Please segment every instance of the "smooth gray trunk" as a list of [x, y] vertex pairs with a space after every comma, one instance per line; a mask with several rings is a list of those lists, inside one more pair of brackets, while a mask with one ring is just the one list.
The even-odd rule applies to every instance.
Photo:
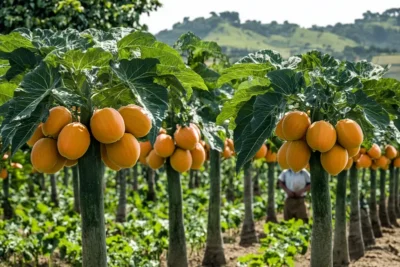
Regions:
[[241, 232], [239, 245], [246, 247], [258, 242], [258, 238], [256, 234], [255, 227], [253, 212], [253, 189], [251, 171], [251, 165], [245, 167], [244, 174], [244, 200], [245, 210], [244, 219]]
[[208, 216], [207, 231], [207, 239], [206, 243], [205, 254], [202, 263], [203, 266], [217, 267], [225, 265], [226, 263], [223, 246], [223, 242], [221, 228], [221, 216], [220, 212], [221, 206], [221, 176], [220, 159], [220, 155], [219, 151], [211, 150], [210, 153], [210, 195]]
[[12, 219], [14, 215], [14, 211], [9, 200], [9, 191], [11, 175], [9, 173], [7, 179], [3, 179], [3, 201], [2, 205], [3, 211], [3, 219], [6, 220]]
[[147, 171], [146, 175], [148, 187], [147, 195], [146, 199], [149, 201], [155, 201], [156, 199], [155, 182], [155, 171], [149, 167], [147, 167]]
[[273, 163], [267, 163], [268, 167], [268, 174], [267, 172], [268, 178], [268, 195], [267, 214], [266, 221], [268, 222], [272, 222], [277, 223], [278, 221], [276, 216], [275, 207], [275, 188], [276, 184], [275, 179], [275, 167], [276, 163], [271, 162]]
[[78, 213], [80, 213], [80, 205], [79, 186], [79, 173], [78, 166], [76, 165], [72, 167], [72, 174], [73, 184], [74, 202], [74, 211]]
[[367, 186], [365, 181], [366, 169], [364, 168], [362, 172], [361, 186], [360, 199], [360, 211], [361, 223], [363, 238], [365, 248], [375, 245], [375, 237], [373, 232], [372, 227], [371, 221], [369, 213], [369, 209], [368, 205], [365, 200], [365, 191]]
[[399, 191], [399, 177], [400, 173], [399, 168], [396, 168], [395, 171], [395, 203], [397, 218], [400, 218], [400, 212]]
[[400, 226], [397, 222], [396, 206], [395, 201], [395, 176], [396, 178], [395, 169], [392, 161], [390, 165], [389, 170], [389, 175], [390, 173], [389, 180], [389, 191], [388, 206], [388, 210], [389, 220], [391, 224], [392, 225], [396, 227], [400, 227]]
[[376, 170], [370, 169], [370, 199], [369, 204], [370, 216], [372, 228], [375, 238], [379, 238], [383, 236], [382, 233], [381, 226], [378, 214], [377, 205], [376, 193], [377, 187]]
[[138, 189], [138, 164], [136, 164], [133, 168], [132, 177], [133, 175], [133, 181], [132, 188], [133, 186], [133, 191], [137, 191]]
[[185, 231], [183, 219], [183, 211], [182, 190], [181, 185], [180, 174], [173, 169], [170, 164], [169, 159], [167, 159], [166, 165], [167, 177], [168, 182], [167, 186], [169, 205], [169, 238], [168, 257], [167, 263], [168, 267], [187, 267], [188, 265], [186, 244], [185, 235]]
[[350, 223], [348, 240], [350, 260], [357, 260], [363, 256], [364, 256], [365, 252], [364, 242], [362, 233], [361, 224], [361, 220], [359, 204], [358, 179], [358, 171], [354, 163], [350, 170], [350, 189], [351, 193], [350, 194], [351, 202]]
[[56, 207], [58, 207], [59, 203], [58, 202], [57, 183], [56, 176], [55, 174], [50, 174], [51, 190], [51, 200]]
[[64, 176], [63, 183], [65, 187], [68, 187], [69, 181], [69, 167], [65, 167], [63, 168]]
[[127, 170], [123, 169], [125, 170], [121, 170], [118, 172], [119, 176], [119, 183], [120, 181], [119, 190], [119, 198], [117, 210], [116, 219], [117, 222], [121, 222], [121, 223], [126, 221], [126, 174]]
[[382, 227], [392, 228], [392, 227], [389, 220], [388, 212], [386, 202], [386, 170], [380, 169], [380, 190], [379, 209], [379, 216], [380, 222]]
[[310, 159], [311, 181], [311, 191], [313, 215], [313, 222], [311, 244], [311, 267], [333, 267], [332, 250], [332, 226], [331, 203], [329, 181], [329, 177], [327, 172], [323, 168], [320, 161], [320, 152], [313, 152]]
[[336, 196], [335, 219], [334, 239], [333, 252], [333, 267], [343, 267], [348, 266], [350, 262], [349, 255], [347, 236], [346, 215], [346, 195], [347, 175], [348, 171], [344, 170], [338, 175], [337, 180]]
[[260, 184], [259, 183], [260, 170], [258, 167], [255, 171], [255, 174], [253, 180], [253, 192], [254, 196], [261, 196]]
[[[78, 163], [79, 173], [79, 191], [82, 226], [82, 267], [107, 267], [107, 261], [106, 238], [104, 211], [104, 177], [105, 168], [101, 160], [100, 143], [93, 137], [91, 137], [91, 143], [85, 155], [79, 159]], [[89, 124], [90, 118], [92, 114], [88, 112], [82, 106], [81, 117], [81, 121], [90, 129]]]

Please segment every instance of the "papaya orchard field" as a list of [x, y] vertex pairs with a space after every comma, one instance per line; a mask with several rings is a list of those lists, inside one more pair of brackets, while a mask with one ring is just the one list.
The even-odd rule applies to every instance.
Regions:
[[[63, 31], [17, 29], [7, 35], [0, 35], [1, 144], [2, 210], [0, 257], [9, 265], [40, 264], [44, 262], [77, 266], [223, 266], [240, 256], [238, 264], [246, 266], [294, 266], [296, 255], [310, 252], [311, 267], [348, 266], [351, 260], [359, 260], [383, 233], [382, 227], [398, 227], [399, 206], [400, 82], [383, 76], [389, 69], [366, 61], [353, 62], [341, 61], [315, 50], [284, 60], [276, 51], [264, 50], [248, 55], [232, 65], [215, 42], [203, 41], [191, 33], [183, 34], [172, 48], [154, 38], [151, 34], [126, 28], [114, 28], [107, 32], [91, 29], [80, 32], [70, 29]], [[311, 174], [311, 225], [295, 220], [277, 224], [285, 196], [275, 191], [277, 174], [289, 168], [296, 172], [308, 167]], [[229, 242], [244, 248], [260, 248], [244, 250], [243, 255], [230, 256]], [[267, 223], [259, 233], [258, 223], [265, 215]], [[201, 261], [191, 260], [201, 252]], [[346, 204], [351, 203], [348, 217]], [[377, 188], [379, 171], [379, 193]]]

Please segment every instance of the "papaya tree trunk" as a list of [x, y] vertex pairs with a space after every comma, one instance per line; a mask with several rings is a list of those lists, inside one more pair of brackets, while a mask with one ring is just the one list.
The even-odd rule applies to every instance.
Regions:
[[[83, 267], [107, 267], [107, 257], [105, 231], [104, 204], [104, 192], [103, 188], [104, 184], [103, 180], [104, 166], [101, 160], [100, 144], [92, 135], [90, 145], [84, 156], [80, 158], [78, 162], [79, 174], [79, 188], [80, 204], [82, 223], [82, 263]], [[81, 122], [85, 124], [89, 130], [89, 122], [91, 115], [82, 107], [81, 118]]]
[[390, 165], [389, 170], [389, 191], [388, 206], [388, 210], [389, 220], [391, 224], [392, 225], [396, 227], [400, 227], [400, 226], [397, 222], [397, 218], [395, 202], [395, 168], [392, 161]]
[[166, 165], [167, 177], [167, 186], [169, 205], [169, 237], [168, 258], [167, 263], [168, 267], [177, 267], [175, 266], [187, 267], [188, 265], [186, 245], [184, 224], [183, 219], [183, 211], [182, 190], [181, 185], [180, 174], [173, 169], [168, 158], [165, 167]]
[[29, 174], [28, 183], [28, 196], [31, 198], [35, 196], [34, 189], [34, 182], [35, 174], [31, 174], [30, 176]]
[[225, 265], [226, 263], [223, 246], [223, 242], [221, 228], [221, 216], [220, 212], [221, 206], [221, 184], [220, 155], [219, 151], [215, 150], [211, 150], [210, 153], [210, 195], [208, 215], [207, 232], [207, 238], [205, 252], [204, 257], [202, 262], [203, 266], [217, 267]]
[[331, 205], [329, 181], [329, 177], [327, 172], [323, 168], [320, 161], [320, 152], [313, 152], [310, 159], [311, 181], [311, 191], [313, 215], [313, 221], [311, 245], [311, 267], [333, 267], [332, 252], [332, 224]]
[[147, 181], [148, 186], [147, 197], [146, 196], [147, 201], [155, 201], [156, 199], [155, 182], [155, 171], [149, 167], [147, 167], [147, 171], [146, 175]]
[[73, 188], [74, 198], [74, 211], [78, 213], [80, 213], [80, 206], [79, 187], [79, 173], [78, 166], [76, 165], [72, 167]]
[[379, 210], [379, 217], [381, 224], [382, 227], [392, 228], [392, 227], [389, 220], [388, 212], [386, 202], [386, 170], [380, 169], [380, 191]]
[[357, 260], [365, 255], [365, 250], [361, 226], [361, 221], [359, 205], [358, 179], [358, 171], [354, 163], [350, 170], [350, 193], [351, 202], [350, 223], [348, 240], [349, 248], [349, 254], [351, 260]]
[[343, 267], [348, 266], [350, 262], [349, 255], [347, 236], [346, 215], [346, 193], [347, 177], [348, 171], [344, 170], [339, 174], [337, 178], [336, 199], [335, 216], [336, 214], [335, 223], [334, 235], [333, 256], [333, 267]]
[[57, 183], [56, 176], [55, 174], [50, 174], [51, 192], [51, 200], [56, 207], [58, 207], [59, 203], [58, 202]]
[[138, 164], [136, 164], [133, 168], [133, 172], [132, 173], [133, 177], [133, 181], [132, 188], [133, 186], [133, 191], [137, 191], [138, 189]]
[[269, 163], [267, 163], [268, 167], [268, 174], [267, 172], [268, 178], [268, 196], [267, 213], [266, 222], [271, 222], [278, 223], [275, 210], [275, 165], [277, 165], [273, 162]]
[[400, 214], [399, 191], [399, 177], [400, 173], [399, 168], [396, 168], [395, 171], [395, 206], [397, 217], [398, 218], [400, 218]]
[[64, 167], [63, 169], [64, 175], [63, 179], [64, 177], [63, 183], [65, 187], [68, 187], [69, 179], [69, 168], [67, 167]]
[[246, 166], [244, 172], [244, 200], [245, 210], [244, 219], [241, 232], [239, 245], [246, 247], [258, 242], [258, 238], [256, 234], [255, 227], [253, 212], [253, 189], [251, 171], [251, 163], [249, 163], [249, 166]]
[[41, 191], [47, 191], [45, 185], [45, 178], [43, 173], [39, 173], [38, 176], [39, 174], [39, 184]]
[[193, 189], [194, 187], [195, 180], [194, 177], [194, 170], [190, 170], [189, 177], [189, 189]]
[[370, 216], [372, 228], [375, 238], [379, 238], [383, 236], [382, 233], [380, 221], [378, 216], [377, 205], [376, 193], [377, 187], [376, 174], [376, 170], [370, 169], [370, 200], [369, 202]]
[[199, 171], [195, 170], [194, 173], [194, 187], [197, 188], [201, 187], [201, 176], [199, 175]]
[[234, 183], [234, 175], [231, 170], [230, 172], [229, 170], [227, 177], [228, 175], [228, 182], [226, 190], [226, 198], [229, 202], [233, 202], [235, 200]]
[[6, 220], [12, 219], [14, 215], [14, 211], [9, 200], [9, 191], [11, 175], [9, 174], [7, 178], [5, 179], [3, 179], [3, 201], [2, 206], [4, 215], [3, 219]]
[[260, 186], [259, 182], [260, 170], [258, 167], [255, 172], [255, 174], [253, 180], [254, 181], [253, 184], [253, 192], [255, 196], [261, 196]]
[[119, 182], [120, 180], [119, 189], [119, 198], [117, 211], [116, 220], [118, 222], [125, 222], [126, 220], [126, 174], [127, 170], [125, 169], [118, 171], [119, 177]]
[[366, 171], [365, 167], [362, 172], [361, 186], [360, 197], [360, 211], [361, 225], [363, 237], [364, 244], [365, 248], [375, 245], [375, 237], [373, 233], [370, 216], [369, 213], [369, 208], [365, 200], [365, 192], [366, 184], [365, 179]]

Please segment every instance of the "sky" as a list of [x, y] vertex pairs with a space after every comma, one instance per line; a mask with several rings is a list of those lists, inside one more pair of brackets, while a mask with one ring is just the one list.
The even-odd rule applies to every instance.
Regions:
[[328, 1], [308, 0], [223, 0], [160, 0], [164, 6], [157, 11], [150, 13], [150, 16], [144, 15], [141, 18], [141, 22], [147, 24], [150, 32], [155, 34], [164, 29], [171, 29], [173, 24], [178, 22], [182, 22], [184, 17], [189, 17], [191, 20], [198, 17], [209, 17], [210, 12], [238, 11], [242, 22], [249, 20], [258, 20], [266, 23], [276, 20], [279, 24], [287, 20], [292, 23], [296, 23], [303, 27], [310, 27], [314, 24], [320, 26], [333, 25], [338, 22], [345, 23], [352, 23], [356, 18], [361, 18], [363, 13], [369, 10], [372, 12], [382, 12], [390, 8], [400, 8], [400, 0], [330, 0]]

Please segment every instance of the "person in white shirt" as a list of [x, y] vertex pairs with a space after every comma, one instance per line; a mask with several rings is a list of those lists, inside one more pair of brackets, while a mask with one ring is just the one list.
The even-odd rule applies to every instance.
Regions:
[[287, 196], [285, 201], [284, 212], [284, 220], [289, 220], [293, 218], [297, 219], [301, 219], [308, 224], [308, 216], [305, 203], [305, 198], [306, 192], [310, 191], [311, 185], [310, 175], [308, 171], [304, 169], [298, 172], [297, 173], [290, 169], [286, 169], [279, 176], [278, 182], [280, 187], [285, 191]]

